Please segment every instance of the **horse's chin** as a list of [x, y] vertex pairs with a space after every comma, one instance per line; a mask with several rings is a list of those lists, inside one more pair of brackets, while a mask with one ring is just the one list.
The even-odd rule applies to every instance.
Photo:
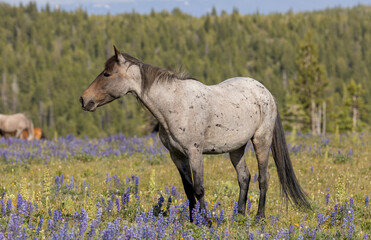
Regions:
[[95, 112], [98, 106], [96, 105], [93, 106], [89, 108], [85, 107], [83, 107], [81, 108], [85, 111], [91, 112]]

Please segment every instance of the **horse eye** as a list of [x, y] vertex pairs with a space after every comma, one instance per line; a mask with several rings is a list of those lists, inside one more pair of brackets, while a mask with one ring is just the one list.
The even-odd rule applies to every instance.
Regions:
[[104, 73], [104, 77], [109, 77], [111, 75], [109, 73], [105, 72]]

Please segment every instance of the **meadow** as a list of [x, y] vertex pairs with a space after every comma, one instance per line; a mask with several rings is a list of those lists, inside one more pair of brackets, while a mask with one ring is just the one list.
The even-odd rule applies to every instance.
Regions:
[[180, 177], [166, 150], [155, 135], [138, 138], [127, 138], [122, 135], [96, 139], [78, 138], [71, 135], [51, 140], [33, 141], [25, 141], [17, 139], [0, 139], [0, 240], [7, 239], [334, 239], [369, 239], [371, 230], [371, 213], [369, 205], [369, 196], [371, 192], [371, 133], [338, 134], [316, 137], [293, 132], [286, 135], [295, 171], [301, 185], [308, 195], [313, 211], [302, 211], [285, 202], [281, 195], [275, 166], [272, 157], [269, 165], [270, 177], [266, 208], [266, 220], [258, 222], [255, 219], [259, 194], [257, 178], [257, 165], [254, 152], [251, 144], [247, 145], [245, 158], [252, 176], [248, 198], [247, 216], [237, 215], [236, 202], [239, 190], [235, 171], [227, 155], [208, 155], [204, 156], [207, 209], [206, 216], [212, 223], [211, 227], [207, 225], [198, 207], [194, 213], [195, 223], [189, 223], [188, 204], [183, 189]]

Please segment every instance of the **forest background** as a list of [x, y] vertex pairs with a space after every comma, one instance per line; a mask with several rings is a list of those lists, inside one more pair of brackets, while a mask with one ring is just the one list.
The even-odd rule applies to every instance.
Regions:
[[262, 14], [241, 15], [236, 8], [230, 15], [222, 11], [219, 15], [214, 7], [211, 13], [201, 17], [194, 17], [175, 9], [171, 12], [152, 12], [148, 15], [138, 14], [134, 12], [111, 16], [89, 15], [81, 9], [75, 11], [51, 10], [48, 5], [40, 11], [34, 2], [16, 7], [0, 2], [0, 113], [7, 114], [24, 112], [31, 118], [35, 126], [41, 127], [48, 137], [72, 134], [77, 136], [100, 137], [122, 133], [129, 136], [148, 134], [155, 123], [148, 112], [141, 107], [133, 96], [122, 98], [91, 113], [82, 111], [78, 100], [83, 91], [103, 69], [104, 61], [113, 54], [113, 46], [152, 65], [175, 70], [184, 70], [198, 80], [206, 84], [216, 84], [228, 78], [239, 76], [251, 77], [263, 83], [275, 95], [286, 129], [317, 134], [324, 132], [343, 132], [368, 130], [371, 123], [370, 115], [371, 109], [371, 7], [362, 5], [352, 8], [336, 8], [312, 12], [260, 15]]

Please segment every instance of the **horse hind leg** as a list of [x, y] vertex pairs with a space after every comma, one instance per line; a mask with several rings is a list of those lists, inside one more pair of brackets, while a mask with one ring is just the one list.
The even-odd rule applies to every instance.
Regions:
[[229, 153], [231, 161], [237, 173], [237, 177], [240, 189], [239, 197], [238, 202], [238, 213], [245, 215], [247, 196], [251, 176], [246, 164], [244, 157], [243, 158], [245, 147], [247, 145], [245, 145], [239, 149]]
[[256, 217], [258, 219], [265, 218], [265, 211], [266, 195], [268, 188], [268, 183], [269, 177], [268, 166], [269, 150], [271, 145], [272, 139], [272, 135], [273, 133], [265, 128], [260, 127], [255, 134], [252, 140], [256, 155], [258, 164], [259, 175], [258, 177], [260, 193], [258, 211]]

